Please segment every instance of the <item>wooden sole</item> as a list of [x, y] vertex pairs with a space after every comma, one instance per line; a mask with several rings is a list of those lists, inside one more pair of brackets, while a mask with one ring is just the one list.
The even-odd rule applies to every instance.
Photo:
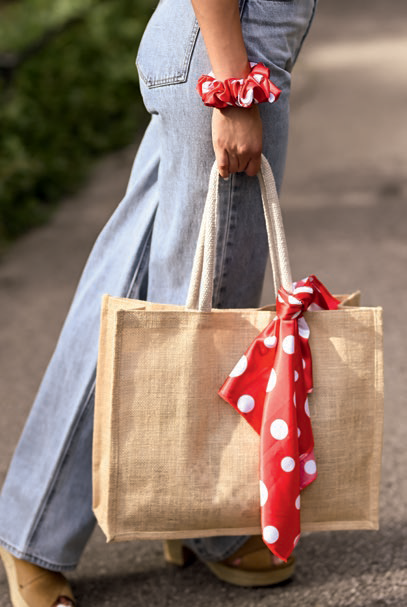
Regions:
[[288, 580], [293, 576], [295, 568], [295, 560], [292, 556], [286, 564], [277, 566], [273, 569], [261, 571], [249, 571], [235, 567], [225, 565], [218, 563], [209, 562], [205, 563], [215, 576], [222, 581], [235, 585], [249, 587], [253, 587], [270, 586], [278, 584]]
[[[219, 580], [235, 585], [250, 587], [270, 586], [278, 584], [288, 580], [293, 576], [295, 568], [295, 557], [290, 557], [287, 563], [282, 564], [266, 570], [251, 571], [216, 562], [203, 562]], [[168, 540], [163, 542], [164, 557], [166, 562], [180, 567], [184, 567], [190, 563], [196, 558], [193, 552], [184, 546], [181, 540]]]

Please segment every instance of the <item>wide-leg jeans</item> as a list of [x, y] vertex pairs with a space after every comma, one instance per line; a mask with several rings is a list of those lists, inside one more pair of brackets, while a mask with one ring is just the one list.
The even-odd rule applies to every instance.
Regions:
[[[189, 0], [161, 0], [147, 27], [138, 52], [137, 61], [144, 102], [152, 117], [136, 156], [125, 196], [100, 234], [87, 261], [66, 320], [10, 465], [0, 498], [0, 543], [16, 556], [53, 570], [68, 570], [75, 567], [95, 524], [92, 506], [91, 455], [94, 393], [101, 295], [105, 293], [175, 304], [185, 303], [210, 171], [214, 158], [211, 136], [211, 109], [204, 106], [195, 89], [199, 76], [211, 70], [205, 47]], [[278, 103], [259, 105], [264, 127], [263, 150], [272, 166], [278, 187], [282, 181], [287, 141], [291, 71], [314, 16], [316, 0], [240, 0], [243, 33], [250, 61], [262, 62], [271, 68], [271, 79], [283, 90]], [[225, 308], [255, 307], [259, 303], [267, 257], [267, 242], [257, 178], [235, 173], [229, 180], [221, 180], [218, 241], [213, 306]], [[191, 546], [204, 561], [225, 559], [246, 540], [243, 536], [189, 540]]]

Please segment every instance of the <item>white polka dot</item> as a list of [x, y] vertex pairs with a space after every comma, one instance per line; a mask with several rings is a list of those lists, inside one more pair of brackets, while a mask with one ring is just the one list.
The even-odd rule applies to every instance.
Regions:
[[304, 405], [305, 412], [308, 417], [310, 417], [310, 413], [309, 406], [308, 398], [307, 398]]
[[311, 295], [314, 291], [312, 287], [306, 286], [301, 286], [294, 289], [293, 294], [306, 293], [311, 293]]
[[296, 382], [298, 380], [299, 376], [298, 372], [295, 369], [294, 374], [294, 382]]
[[297, 510], [300, 510], [300, 505], [301, 499], [299, 494], [295, 501], [295, 506]]
[[317, 469], [315, 460], [310, 460], [305, 463], [304, 468], [305, 472], [309, 475], [313, 475], [315, 474]]
[[291, 295], [289, 295], [288, 300], [290, 304], [297, 305], [301, 305], [302, 302], [298, 299]]
[[288, 354], [292, 354], [294, 353], [295, 345], [294, 335], [290, 335], [285, 337], [282, 344], [284, 352]]
[[297, 428], [297, 433], [298, 439], [301, 435], [301, 431], [300, 428]]
[[295, 547], [296, 547], [298, 543], [300, 538], [300, 534], [298, 534], [294, 540], [293, 544], [294, 546]]
[[230, 374], [230, 377], [236, 377], [242, 375], [245, 371], [247, 367], [248, 363], [247, 357], [244, 354], [237, 363], [233, 369]]
[[303, 338], [308, 339], [310, 335], [310, 330], [307, 324], [307, 323], [303, 317], [299, 318], [298, 323], [299, 335]]
[[238, 96], [238, 102], [240, 102], [240, 104], [247, 105], [251, 104], [253, 102], [254, 94], [253, 89], [252, 89], [247, 92], [246, 97], [241, 97], [239, 93]]
[[269, 392], [273, 390], [276, 384], [277, 378], [276, 371], [275, 373], [274, 367], [271, 371], [267, 386], [266, 391], [267, 392]]
[[304, 370], [306, 367], [306, 363], [305, 359], [302, 359], [302, 366]]
[[295, 407], [296, 405], [296, 395], [294, 392], [293, 399], [293, 403]]
[[261, 507], [263, 507], [267, 501], [268, 497], [268, 490], [266, 486], [262, 480], [259, 481], [260, 485], [260, 503]]
[[269, 336], [264, 339], [264, 345], [268, 348], [272, 348], [276, 346], [277, 340], [276, 336]]
[[278, 293], [277, 298], [280, 303], [285, 303], [284, 300], [280, 294], [281, 293]]
[[277, 528], [273, 526], [265, 526], [263, 530], [263, 538], [266, 543], [272, 544], [276, 542], [278, 540], [279, 536], [279, 532]]
[[284, 471], [287, 472], [291, 472], [295, 467], [295, 460], [291, 457], [284, 457], [281, 462], [281, 466]]
[[286, 438], [288, 434], [288, 427], [287, 423], [283, 420], [281, 419], [277, 419], [272, 422], [272, 423], [270, 427], [270, 432], [273, 438], [277, 440], [282, 440]]
[[255, 402], [254, 398], [250, 395], [245, 394], [241, 396], [238, 400], [237, 405], [238, 409], [243, 413], [247, 413], [251, 412], [254, 408], [255, 406]]

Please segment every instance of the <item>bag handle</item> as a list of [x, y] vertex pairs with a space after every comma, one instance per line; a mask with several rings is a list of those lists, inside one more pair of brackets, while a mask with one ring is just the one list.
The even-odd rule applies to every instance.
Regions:
[[[191, 279], [186, 304], [186, 309], [208, 312], [212, 310], [213, 283], [216, 255], [217, 219], [219, 180], [219, 175], [215, 161], [211, 171], [207, 196], [193, 264]], [[261, 163], [261, 169], [258, 175], [260, 186], [267, 233], [270, 256], [273, 273], [274, 290], [276, 294], [281, 285], [290, 293], [292, 289], [292, 279], [285, 234], [283, 225], [280, 205], [273, 174], [267, 159], [262, 154]]]

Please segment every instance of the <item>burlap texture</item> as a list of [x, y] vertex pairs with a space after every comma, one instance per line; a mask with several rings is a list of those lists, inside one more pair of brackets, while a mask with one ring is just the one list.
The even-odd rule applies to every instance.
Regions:
[[[250, 343], [275, 315], [274, 309], [193, 311], [178, 307], [105, 296], [103, 300], [96, 392], [93, 455], [93, 507], [98, 521], [109, 541], [249, 534], [261, 533], [258, 472], [259, 437], [238, 413], [217, 396], [217, 390]], [[383, 417], [382, 308], [359, 307], [357, 294], [346, 300], [339, 310], [305, 312], [311, 331], [310, 343], [314, 370], [314, 392], [309, 398], [319, 478], [301, 493], [301, 530], [377, 529]]]

